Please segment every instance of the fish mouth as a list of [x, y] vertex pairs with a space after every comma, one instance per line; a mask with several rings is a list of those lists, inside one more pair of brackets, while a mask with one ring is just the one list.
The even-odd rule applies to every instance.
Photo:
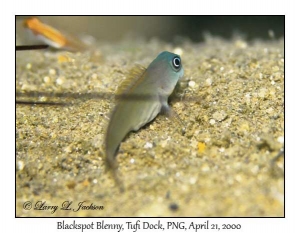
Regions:
[[184, 75], [184, 69], [182, 68], [179, 74], [179, 79], [182, 79]]

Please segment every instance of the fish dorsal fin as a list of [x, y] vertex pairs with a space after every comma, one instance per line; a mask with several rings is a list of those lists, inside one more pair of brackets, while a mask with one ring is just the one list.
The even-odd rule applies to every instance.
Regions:
[[146, 69], [144, 66], [137, 64], [128, 72], [126, 79], [118, 86], [116, 93], [116, 100], [118, 100], [131, 89], [144, 74], [146, 70]]

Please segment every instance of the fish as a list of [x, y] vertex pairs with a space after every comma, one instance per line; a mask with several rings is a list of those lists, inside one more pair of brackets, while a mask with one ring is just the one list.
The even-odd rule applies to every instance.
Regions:
[[107, 169], [113, 171], [115, 180], [119, 183], [116, 173], [117, 165], [116, 158], [120, 144], [129, 132], [133, 131], [137, 131], [142, 127], [153, 120], [160, 112], [173, 113], [168, 103], [168, 97], [172, 94], [179, 79], [183, 77], [184, 73], [180, 56], [176, 54], [166, 51], [159, 54], [150, 64], [147, 68], [141, 66], [137, 66], [130, 72], [130, 76], [118, 87], [116, 98], [116, 104], [112, 112], [105, 137], [105, 160]]
[[28, 18], [23, 21], [23, 25], [27, 30], [33, 34], [36, 39], [54, 48], [59, 49], [67, 50], [75, 52], [76, 51], [82, 51], [86, 49], [87, 49], [87, 45], [77, 38], [73, 36], [68, 35], [51, 26], [44, 23], [39, 19], [36, 17], [31, 17], [29, 18]]

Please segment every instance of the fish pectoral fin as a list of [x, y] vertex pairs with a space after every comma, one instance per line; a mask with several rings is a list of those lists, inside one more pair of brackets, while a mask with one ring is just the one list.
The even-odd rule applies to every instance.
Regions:
[[177, 113], [168, 105], [163, 105], [162, 107], [162, 111], [160, 111], [170, 119], [174, 120], [178, 123], [177, 124], [181, 126], [181, 133], [184, 134], [185, 134], [186, 130], [186, 126], [183, 120], [181, 120], [181, 119]]

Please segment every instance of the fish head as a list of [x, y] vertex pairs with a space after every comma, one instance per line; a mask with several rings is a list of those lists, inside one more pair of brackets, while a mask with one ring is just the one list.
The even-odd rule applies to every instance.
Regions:
[[173, 91], [179, 79], [183, 77], [184, 73], [184, 70], [182, 65], [181, 58], [179, 55], [167, 51], [163, 51], [165, 52], [160, 53], [156, 58], [149, 66], [146, 72], [150, 75], [153, 82], [157, 87], [160, 92], [162, 92], [158, 94], [169, 96]]

